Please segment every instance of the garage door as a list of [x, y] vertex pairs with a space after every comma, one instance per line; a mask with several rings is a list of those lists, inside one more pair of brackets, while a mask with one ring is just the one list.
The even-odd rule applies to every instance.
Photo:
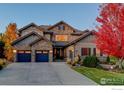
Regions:
[[45, 51], [37, 50], [36, 53], [36, 62], [48, 62], [49, 60], [48, 61], [49, 56], [49, 52], [44, 50]]
[[22, 51], [18, 51], [17, 54], [17, 62], [31, 62], [31, 51], [30, 50], [24, 51], [20, 50]]

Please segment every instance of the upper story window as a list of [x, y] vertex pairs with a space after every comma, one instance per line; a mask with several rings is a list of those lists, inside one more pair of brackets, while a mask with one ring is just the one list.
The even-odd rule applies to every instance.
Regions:
[[59, 25], [58, 28], [58, 30], [65, 30], [65, 26], [63, 25]]
[[68, 39], [68, 35], [56, 35], [55, 38], [56, 41], [67, 41]]

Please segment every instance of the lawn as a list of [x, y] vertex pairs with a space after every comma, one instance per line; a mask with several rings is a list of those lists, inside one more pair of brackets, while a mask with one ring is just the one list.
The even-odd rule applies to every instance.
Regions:
[[102, 69], [92, 68], [85, 67], [81, 66], [83, 67], [73, 67], [71, 68], [78, 72], [82, 74], [91, 79], [97, 83], [101, 85], [124, 85], [124, 74], [118, 73], [108, 71], [100, 70]]

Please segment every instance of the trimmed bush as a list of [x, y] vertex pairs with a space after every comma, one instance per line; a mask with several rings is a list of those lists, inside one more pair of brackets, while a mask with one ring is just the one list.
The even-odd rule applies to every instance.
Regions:
[[78, 64], [79, 62], [79, 57], [78, 56], [74, 58], [74, 62]]
[[111, 64], [115, 65], [116, 63], [117, 61], [118, 63], [118, 58], [117, 58], [113, 56], [109, 56], [110, 58], [110, 64]]
[[85, 57], [83, 61], [83, 65], [87, 67], [96, 67], [97, 66], [99, 61], [97, 57], [95, 56], [89, 56]]
[[110, 58], [111, 57], [107, 56], [106, 62], [109, 62], [110, 64]]
[[66, 61], [67, 64], [71, 64], [71, 59], [69, 57]]
[[0, 59], [0, 70], [2, 70], [7, 64], [6, 60], [4, 59]]
[[77, 63], [76, 62], [72, 62], [71, 64], [72, 66], [76, 66]]
[[0, 64], [0, 70], [4, 69], [3, 68], [2, 64], [1, 66]]
[[80, 63], [81, 59], [79, 55], [75, 57], [74, 60], [71, 65], [73, 66], [80, 65]]

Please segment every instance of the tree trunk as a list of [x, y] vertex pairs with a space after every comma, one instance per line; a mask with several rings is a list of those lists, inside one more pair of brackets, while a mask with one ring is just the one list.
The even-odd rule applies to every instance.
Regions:
[[124, 59], [123, 56], [122, 58], [118, 60], [117, 66], [119, 69], [123, 69], [122, 63]]

